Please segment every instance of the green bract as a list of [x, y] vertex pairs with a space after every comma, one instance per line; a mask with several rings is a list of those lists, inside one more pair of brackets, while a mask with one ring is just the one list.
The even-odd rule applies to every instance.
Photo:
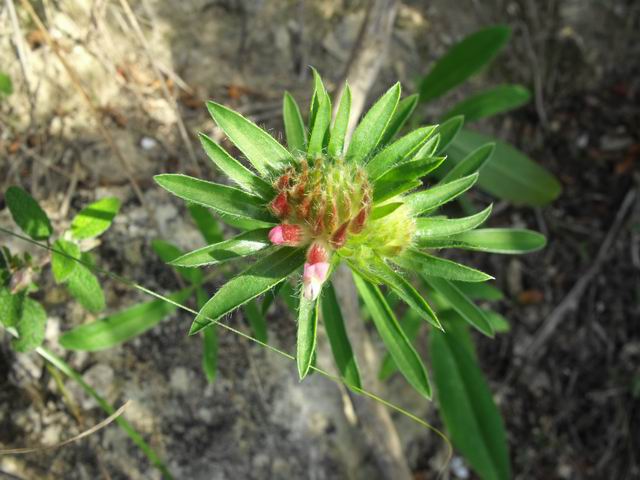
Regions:
[[[422, 178], [434, 171], [446, 160], [440, 154], [459, 133], [464, 118], [455, 115], [441, 126], [425, 126], [395, 138], [415, 107], [417, 96], [401, 99], [401, 85], [395, 84], [369, 109], [347, 143], [351, 95], [347, 86], [332, 116], [331, 101], [319, 75], [314, 71], [315, 86], [306, 127], [299, 107], [290, 93], [284, 95], [283, 114], [288, 148], [246, 118], [212, 101], [208, 108], [217, 124], [250, 162], [245, 166], [204, 135], [200, 138], [213, 163], [236, 184], [237, 188], [170, 173], [155, 177], [159, 185], [183, 199], [213, 209], [232, 224], [242, 218], [244, 226], [256, 220], [254, 228], [228, 240], [221, 240], [175, 259], [172, 264], [191, 268], [254, 255], [256, 261], [217, 291], [201, 309], [191, 328], [192, 334], [214, 324], [219, 319], [275, 287], [280, 288], [288, 278], [298, 278], [302, 267], [302, 287], [297, 293], [298, 324], [297, 361], [301, 379], [308, 373], [314, 359], [318, 323], [324, 323], [340, 373], [349, 385], [360, 386], [358, 369], [333, 289], [321, 293], [337, 263], [344, 262], [354, 271], [359, 291], [390, 354], [394, 364], [422, 396], [432, 396], [425, 366], [395, 317], [379, 285], [383, 285], [409, 306], [414, 315], [439, 330], [443, 326], [426, 299], [405, 277], [410, 271], [420, 274], [434, 293], [453, 303], [459, 316], [488, 336], [494, 333], [491, 323], [466, 295], [462, 282], [482, 282], [493, 278], [485, 273], [433, 255], [435, 249], [450, 247], [520, 254], [542, 248], [545, 239], [535, 232], [487, 229], [474, 232], [490, 215], [491, 207], [462, 218], [436, 217], [436, 210], [471, 188], [478, 180], [478, 171], [493, 153], [493, 144], [482, 145], [440, 181]], [[252, 302], [248, 307], [254, 316], [259, 312]]]

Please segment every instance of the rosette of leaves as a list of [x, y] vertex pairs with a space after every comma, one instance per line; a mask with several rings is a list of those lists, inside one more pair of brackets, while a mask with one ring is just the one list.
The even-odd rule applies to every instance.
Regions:
[[[252, 264], [217, 290], [201, 309], [191, 327], [190, 334], [201, 331], [248, 302], [273, 289], [289, 285], [288, 278], [301, 285], [293, 290], [298, 319], [296, 362], [301, 379], [307, 375], [314, 357], [319, 317], [323, 321], [340, 373], [349, 385], [361, 387], [357, 366], [330, 277], [339, 262], [350, 268], [363, 301], [395, 365], [417, 391], [430, 399], [431, 389], [424, 364], [388, 304], [384, 291], [392, 292], [433, 329], [443, 330], [442, 323], [423, 295], [407, 279], [413, 272], [433, 280], [432, 288], [448, 297], [451, 282], [484, 282], [492, 276], [433, 254], [437, 249], [456, 248], [503, 253], [522, 253], [542, 248], [545, 238], [533, 231], [478, 227], [490, 216], [491, 206], [463, 218], [449, 218], [438, 213], [439, 208], [473, 187], [483, 162], [472, 156], [435, 182], [428, 177], [446, 160], [441, 154], [448, 142], [440, 126], [423, 126], [396, 138], [415, 106], [415, 97], [401, 98], [400, 84], [394, 85], [371, 107], [355, 129], [348, 146], [346, 142], [351, 100], [348, 85], [335, 111], [332, 123], [332, 103], [319, 75], [314, 71], [315, 85], [306, 126], [294, 98], [285, 93], [283, 109], [287, 146], [235, 111], [214, 102], [207, 103], [213, 119], [249, 162], [246, 166], [203, 133], [201, 143], [215, 166], [236, 185], [231, 186], [177, 174], [156, 175], [157, 184], [184, 200], [210, 208], [231, 224], [240, 221], [248, 229], [239, 235], [185, 254], [170, 262], [173, 266], [192, 267], [211, 265], [251, 256]], [[483, 315], [463, 315], [466, 321], [486, 335], [493, 335], [493, 328]]]
[[27, 351], [38, 347], [44, 338], [46, 315], [44, 308], [29, 295], [38, 289], [37, 284], [42, 268], [50, 262], [55, 282], [64, 285], [68, 291], [84, 308], [95, 314], [105, 308], [104, 294], [97, 278], [92, 272], [95, 261], [89, 250], [96, 245], [95, 239], [108, 229], [120, 206], [118, 198], [104, 198], [87, 206], [73, 218], [69, 229], [52, 242], [54, 231], [47, 214], [30, 194], [20, 187], [12, 186], [5, 193], [5, 201], [15, 222], [22, 231], [35, 241], [45, 241], [53, 247], [51, 256], [36, 261], [27, 254], [20, 256], [11, 254], [7, 248], [3, 247], [0, 268], [0, 320], [5, 327], [14, 327], [19, 337], [13, 342], [17, 351]]

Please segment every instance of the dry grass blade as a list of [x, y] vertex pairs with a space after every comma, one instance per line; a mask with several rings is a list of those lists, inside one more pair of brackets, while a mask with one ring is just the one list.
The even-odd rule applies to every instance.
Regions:
[[34, 447], [28, 447], [8, 449], [4, 449], [0, 450], [0, 455], [11, 455], [26, 454], [40, 452], [47, 450], [56, 449], [77, 441], [90, 435], [106, 427], [120, 416], [126, 409], [129, 405], [131, 401], [127, 401], [111, 415], [94, 426], [66, 440], [50, 445], [46, 445]]

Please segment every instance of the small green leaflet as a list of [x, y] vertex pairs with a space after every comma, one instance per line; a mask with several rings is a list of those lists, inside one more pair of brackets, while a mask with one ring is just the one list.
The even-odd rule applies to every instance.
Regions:
[[348, 385], [358, 388], [362, 388], [357, 362], [354, 354], [346, 331], [342, 314], [335, 292], [334, 288], [330, 281], [324, 287], [321, 298], [322, 314], [322, 318], [332, 351], [336, 366], [341, 376]]
[[274, 220], [265, 207], [262, 199], [235, 188], [202, 180], [181, 174], [161, 174], [154, 177], [155, 181], [164, 189], [185, 200], [211, 208], [223, 214], [259, 220], [269, 222]]
[[293, 96], [289, 92], [285, 92], [283, 99], [283, 118], [287, 143], [289, 150], [292, 154], [303, 152], [306, 150], [306, 131], [299, 107]]
[[396, 83], [373, 105], [356, 128], [353, 134], [346, 157], [347, 161], [362, 163], [377, 147], [397, 106], [401, 90], [400, 84]]
[[[409, 309], [399, 322], [402, 329], [409, 340], [413, 343], [419, 332], [420, 327], [424, 325], [422, 319], [416, 314], [414, 310]], [[378, 375], [379, 380], [386, 381], [393, 373], [397, 371], [397, 367], [391, 355], [387, 352], [382, 362]]]
[[[158, 299], [148, 302], [140, 303], [116, 313], [86, 324], [81, 325], [63, 334], [59, 339], [60, 344], [65, 348], [73, 350], [92, 351], [98, 351], [107, 349], [136, 337], [149, 330], [155, 326], [176, 310], [176, 306], [162, 299]], [[168, 298], [178, 303], [182, 303], [187, 300], [193, 291], [191, 287], [167, 296]]]
[[471, 152], [452, 168], [449, 170], [439, 183], [444, 184], [479, 171], [491, 157], [495, 148], [495, 143], [489, 143], [479, 147], [475, 150]]
[[300, 294], [298, 316], [297, 343], [297, 350], [296, 359], [299, 376], [301, 380], [307, 376], [314, 357], [316, 345], [317, 333], [318, 313], [319, 303], [317, 299], [313, 300], [308, 300]]
[[351, 91], [349, 85], [346, 84], [341, 96], [339, 105], [330, 134], [330, 139], [328, 147], [328, 152], [330, 156], [337, 157], [342, 156], [344, 148], [344, 143], [349, 122], [351, 103]]
[[507, 254], [519, 254], [533, 252], [542, 249], [546, 244], [546, 238], [538, 232], [522, 229], [496, 228], [486, 228], [484, 229], [478, 229], [451, 236], [431, 239], [423, 239], [421, 246], [427, 248], [456, 248], [496, 253]]
[[254, 254], [267, 248], [272, 245], [268, 238], [269, 229], [261, 229], [243, 233], [231, 239], [215, 243], [187, 253], [177, 258], [169, 263], [174, 266], [194, 267], [217, 264], [237, 258]]
[[469, 123], [484, 118], [489, 117], [515, 109], [529, 102], [531, 95], [528, 89], [520, 85], [501, 85], [491, 89], [481, 92], [465, 99], [454, 106], [444, 117], [446, 119], [458, 115], [464, 116], [465, 122]]
[[317, 71], [313, 69], [316, 87], [315, 92], [318, 103], [317, 110], [313, 118], [313, 124], [310, 123], [311, 132], [310, 134], [307, 152], [310, 156], [321, 155], [327, 136], [331, 119], [331, 101], [322, 82], [321, 78]]
[[272, 171], [278, 171], [293, 161], [291, 154], [268, 133], [238, 113], [217, 103], [210, 101], [206, 104], [213, 119], [229, 138], [263, 176], [268, 174]]
[[418, 103], [419, 96], [415, 94], [400, 100], [394, 113], [379, 143], [380, 146], [385, 146], [400, 132], [402, 128], [414, 111]]
[[8, 288], [0, 286], [0, 323], [6, 327], [14, 327], [19, 321], [25, 296], [24, 292], [12, 294]]
[[113, 197], [108, 197], [99, 200], [83, 208], [73, 219], [71, 225], [71, 232], [74, 238], [79, 239], [84, 239], [97, 237], [106, 231], [110, 226], [121, 205], [120, 199]]
[[467, 266], [445, 259], [414, 250], [408, 250], [400, 257], [394, 258], [394, 262], [406, 270], [413, 271], [427, 275], [465, 282], [483, 282], [494, 278], [485, 273]]
[[493, 26], [471, 34], [455, 45], [433, 65], [429, 73], [421, 82], [419, 88], [421, 102], [425, 102], [438, 97], [462, 83], [490, 62], [504, 46], [510, 37], [510, 29], [505, 26]]
[[419, 246], [421, 238], [432, 238], [452, 235], [464, 232], [475, 228], [483, 223], [489, 217], [493, 205], [489, 205], [487, 208], [471, 216], [451, 219], [438, 217], [423, 217], [416, 219], [416, 232], [414, 236], [415, 241]]
[[285, 247], [278, 250], [260, 260], [222, 286], [200, 311], [193, 323], [190, 330], [190, 335], [194, 334], [245, 303], [269, 290], [279, 283], [304, 264], [305, 258], [305, 253], [303, 249], [289, 248]]
[[452, 200], [473, 186], [478, 177], [478, 173], [476, 173], [448, 183], [435, 186], [410, 195], [406, 197], [406, 203], [416, 215], [444, 204]]
[[518, 204], [524, 204], [536, 206], [546, 205], [558, 197], [561, 192], [561, 186], [558, 180], [549, 172], [516, 149], [505, 143], [475, 132], [463, 129], [456, 137], [447, 150], [450, 161], [457, 164], [479, 147], [491, 142], [495, 143], [495, 149], [492, 156], [482, 169], [478, 183], [479, 187], [497, 197]]
[[503, 422], [482, 373], [473, 356], [465, 345], [455, 334], [455, 329], [448, 329], [446, 334], [433, 329], [430, 335], [430, 348], [435, 382], [440, 410], [445, 424], [451, 436], [453, 444], [466, 458], [482, 479], [505, 480], [511, 478], [508, 450]]
[[75, 260], [79, 260], [81, 256], [80, 248], [76, 243], [61, 239], [58, 239], [53, 245], [53, 251], [51, 259], [52, 272], [57, 283], [61, 283], [67, 280], [70, 275], [71, 275], [77, 264]]
[[438, 128], [438, 133], [440, 136], [436, 151], [437, 154], [442, 154], [460, 132], [464, 123], [464, 117], [459, 115], [451, 118], [442, 123]]
[[242, 188], [267, 200], [273, 196], [273, 188], [264, 180], [245, 167], [237, 160], [230, 155], [220, 146], [213, 140], [201, 132], [199, 136], [202, 145], [209, 158], [218, 169]]
[[354, 273], [354, 280], [358, 291], [369, 311], [372, 319], [387, 349], [394, 360], [400, 371], [410, 384], [422, 395], [427, 399], [431, 399], [431, 388], [424, 365], [411, 343], [403, 331], [386, 301], [378, 288]]
[[[105, 303], [104, 294], [97, 278], [83, 263], [77, 263], [67, 280], [67, 288], [73, 297], [84, 307], [91, 312], [99, 312], [105, 308]], [[92, 264], [90, 258], [87, 254], [83, 254], [81, 260], [86, 263]]]
[[33, 197], [20, 187], [12, 186], [7, 189], [5, 196], [5, 200], [7, 205], [16, 224], [20, 227], [22, 231], [35, 240], [45, 240], [49, 238], [53, 232], [51, 224], [48, 217]]
[[503, 292], [490, 282], [480, 283], [467, 283], [468, 281], [463, 280], [461, 281], [455, 281], [454, 283], [458, 289], [459, 289], [470, 298], [474, 300], [498, 301], [504, 298]]
[[40, 346], [44, 340], [47, 315], [43, 307], [36, 301], [26, 296], [23, 301], [20, 317], [15, 327], [20, 337], [12, 341], [12, 347], [19, 352], [28, 352]]

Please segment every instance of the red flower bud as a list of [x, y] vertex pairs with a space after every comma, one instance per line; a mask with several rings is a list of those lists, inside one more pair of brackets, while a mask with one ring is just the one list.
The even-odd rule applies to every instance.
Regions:
[[282, 192], [271, 202], [270, 207], [271, 211], [279, 218], [285, 218], [289, 213], [290, 208], [287, 199], [286, 193]]
[[347, 231], [350, 222], [346, 221], [340, 226], [332, 236], [330, 240], [331, 245], [336, 249], [340, 248], [345, 244], [347, 237]]

